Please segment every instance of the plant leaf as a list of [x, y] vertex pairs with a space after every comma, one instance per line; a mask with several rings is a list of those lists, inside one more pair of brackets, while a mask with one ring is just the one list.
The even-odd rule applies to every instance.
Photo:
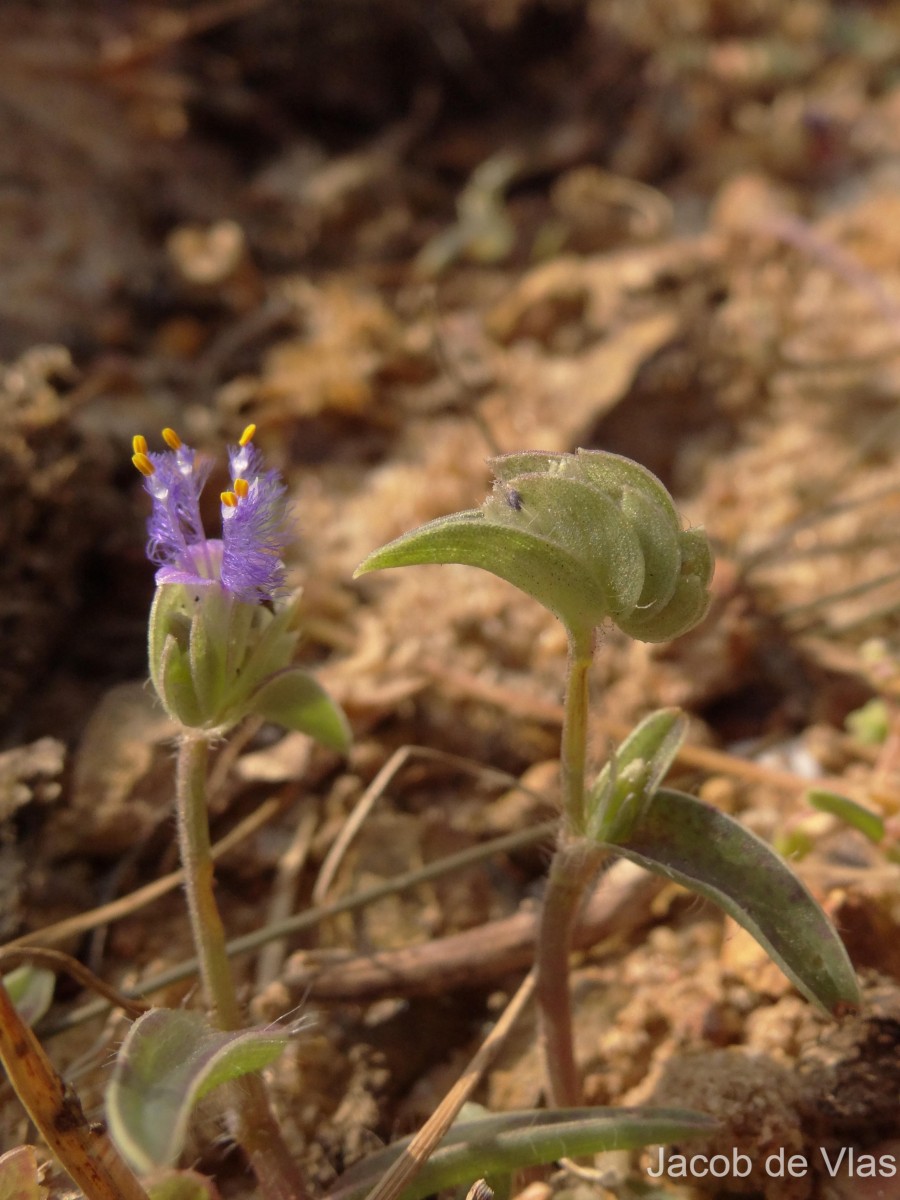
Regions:
[[661, 788], [651, 797], [637, 821], [621, 839], [604, 843], [620, 854], [714, 901], [754, 936], [804, 996], [833, 1016], [860, 1003], [858, 982], [845, 949], [835, 929], [803, 883], [767, 844], [733, 819], [692, 797], [671, 789]]
[[157, 1167], [173, 1165], [182, 1149], [192, 1108], [206, 1095], [221, 1084], [266, 1067], [278, 1057], [290, 1039], [289, 1029], [264, 1029], [224, 1032], [212, 1028], [203, 1014], [182, 1010], [154, 1009], [140, 1017], [131, 1028], [120, 1049], [106, 1094], [106, 1108], [109, 1131], [121, 1153], [138, 1172], [146, 1173]]
[[56, 979], [54, 972], [46, 969], [25, 964], [3, 976], [3, 983], [16, 1009], [27, 1025], [32, 1026], [48, 1011], [53, 999]]
[[470, 510], [437, 519], [404, 534], [369, 555], [354, 573], [354, 577], [374, 570], [414, 565], [455, 563], [483, 568], [506, 580], [544, 605], [570, 629], [587, 632], [608, 615], [606, 598], [582, 563], [569, 553], [530, 530], [502, 526], [486, 522], [482, 510]]
[[874, 843], [879, 843], [883, 839], [885, 831], [884, 822], [880, 815], [845, 796], [823, 789], [810, 789], [806, 795], [807, 801], [818, 810], [834, 815], [846, 824], [857, 830]]
[[349, 748], [351, 739], [350, 729], [344, 713], [313, 677], [299, 667], [291, 667], [278, 672], [268, 678], [248, 700], [248, 709], [269, 721], [280, 725], [287, 729], [306, 733], [322, 744], [343, 753]]
[[[471, 1182], [476, 1178], [494, 1173], [505, 1173], [561, 1158], [677, 1141], [709, 1133], [717, 1127], [714, 1119], [684, 1110], [652, 1109], [581, 1108], [573, 1109], [520, 1111], [454, 1124], [413, 1183], [401, 1194], [400, 1200], [418, 1200], [440, 1190]], [[406, 1138], [369, 1157], [346, 1173], [325, 1200], [360, 1200], [403, 1151], [411, 1139]]]
[[40, 1185], [35, 1147], [28, 1145], [20, 1145], [0, 1155], [0, 1200], [42, 1200], [47, 1194], [46, 1189]]

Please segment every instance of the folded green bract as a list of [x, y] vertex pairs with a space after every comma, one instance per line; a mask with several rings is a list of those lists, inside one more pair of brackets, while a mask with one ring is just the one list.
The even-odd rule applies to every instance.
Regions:
[[684, 530], [668, 491], [650, 471], [628, 459], [602, 451], [580, 450], [573, 454], [524, 451], [489, 459], [497, 481], [481, 507], [440, 518], [399, 537], [366, 558], [355, 574], [383, 568], [428, 563], [457, 563], [481, 567], [507, 580], [543, 604], [577, 634], [584, 634], [609, 619], [635, 639], [656, 643], [674, 638], [696, 625], [708, 610], [713, 560], [707, 537], [701, 529]]

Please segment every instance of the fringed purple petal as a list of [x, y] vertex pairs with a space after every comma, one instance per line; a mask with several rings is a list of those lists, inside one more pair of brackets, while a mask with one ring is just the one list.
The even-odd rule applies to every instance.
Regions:
[[247, 426], [240, 444], [227, 449], [234, 490], [222, 494], [223, 539], [207, 539], [202, 525], [200, 495], [212, 467], [170, 429], [163, 434], [171, 450], [150, 454], [143, 438], [135, 439], [135, 464], [144, 476], [144, 485], [152, 500], [152, 511], [148, 521], [148, 557], [160, 566], [155, 578], [158, 584], [175, 583], [198, 587], [216, 583], [240, 601], [256, 604], [273, 599], [284, 589], [285, 570], [282, 558], [287, 540], [285, 488], [277, 470], [266, 471], [262, 453], [252, 444], [253, 426]]
[[[275, 598], [285, 587], [285, 571], [283, 556], [287, 540], [285, 488], [277, 471], [270, 470], [250, 480], [247, 495], [239, 498], [233, 507], [223, 503], [223, 549], [221, 577], [223, 587], [241, 601], [258, 603]], [[247, 478], [246, 474], [237, 478]]]
[[205, 540], [199, 506], [199, 498], [213, 464], [198, 457], [192, 448], [183, 445], [179, 450], [147, 455], [154, 466], [154, 473], [145, 479], [145, 486], [153, 502], [151, 514], [148, 520], [148, 535], [147, 554], [151, 561], [163, 564], [185, 564], [191, 558], [189, 547]]

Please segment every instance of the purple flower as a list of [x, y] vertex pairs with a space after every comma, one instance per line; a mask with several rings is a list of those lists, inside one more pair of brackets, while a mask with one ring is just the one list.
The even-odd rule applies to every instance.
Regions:
[[169, 451], [153, 454], [140, 434], [133, 439], [133, 463], [144, 477], [144, 485], [152, 500], [152, 511], [148, 521], [147, 555], [158, 566], [156, 584], [175, 583], [196, 586], [218, 585], [239, 601], [256, 604], [272, 599], [284, 589], [285, 571], [282, 557], [287, 538], [285, 488], [278, 471], [265, 469], [262, 454], [252, 443], [255, 425], [248, 425], [236, 446], [227, 448], [233, 487], [221, 493], [222, 539], [206, 538], [198, 503], [211, 467], [169, 427], [162, 432]]

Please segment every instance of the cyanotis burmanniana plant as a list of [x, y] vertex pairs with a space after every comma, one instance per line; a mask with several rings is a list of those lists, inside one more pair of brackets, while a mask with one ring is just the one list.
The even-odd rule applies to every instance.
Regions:
[[253, 443], [255, 426], [249, 425], [228, 452], [232, 486], [220, 494], [222, 537], [207, 538], [200, 510], [200, 497], [213, 465], [168, 428], [162, 432], [168, 451], [149, 452], [145, 437], [135, 436], [133, 461], [153, 502], [148, 524], [147, 556], [158, 565], [155, 596], [149, 622], [149, 659], [152, 682], [168, 714], [183, 726], [223, 734], [245, 717], [252, 714], [307, 733], [341, 751], [348, 745], [348, 730], [343, 716], [311, 676], [291, 665], [299, 635], [296, 604], [287, 592], [284, 553], [289, 534], [284, 484], [278, 471], [266, 468], [261, 453]]

